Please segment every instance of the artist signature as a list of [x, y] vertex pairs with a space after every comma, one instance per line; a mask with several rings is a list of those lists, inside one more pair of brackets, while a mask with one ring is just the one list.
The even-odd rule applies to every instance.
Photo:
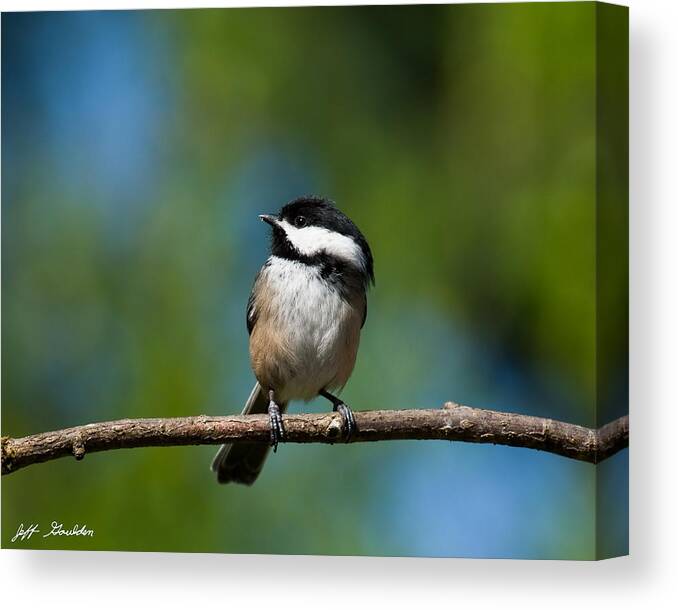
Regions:
[[[82, 525], [76, 524], [69, 528], [65, 528], [63, 524], [57, 521], [52, 521], [51, 525], [51, 529], [39, 537], [46, 538], [52, 536], [76, 536], [94, 537], [94, 530], [89, 528], [84, 524]], [[30, 540], [33, 535], [41, 532], [38, 523], [33, 523], [27, 526], [21, 523], [11, 541], [12, 543], [20, 541]]]

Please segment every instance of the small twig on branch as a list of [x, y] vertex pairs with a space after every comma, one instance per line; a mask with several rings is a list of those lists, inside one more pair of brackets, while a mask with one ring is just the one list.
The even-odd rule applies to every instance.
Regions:
[[[444, 409], [390, 410], [355, 412], [357, 428], [350, 442], [365, 442], [391, 440], [442, 440], [497, 444], [536, 449], [591, 463], [597, 463], [628, 446], [629, 426], [627, 415], [596, 430], [551, 419], [473, 408], [446, 402]], [[218, 417], [201, 415], [193, 417], [158, 419], [130, 419], [91, 424], [14, 439], [2, 437], [2, 475], [8, 474], [27, 466], [70, 455], [80, 460], [88, 453], [124, 448], [216, 444], [227, 442], [267, 443], [270, 438], [269, 419], [267, 415], [238, 415]], [[343, 433], [341, 417], [335, 413], [291, 415], [284, 416], [286, 441], [298, 443], [336, 443], [341, 441]]]

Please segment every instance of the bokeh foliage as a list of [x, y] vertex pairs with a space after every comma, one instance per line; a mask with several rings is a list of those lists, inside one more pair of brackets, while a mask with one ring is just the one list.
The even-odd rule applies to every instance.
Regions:
[[[357, 366], [343, 397], [357, 409], [437, 406], [450, 399], [472, 405], [541, 415], [596, 425], [596, 11], [593, 3], [3, 14], [2, 23], [2, 142], [3, 434], [20, 435], [102, 419], [237, 412], [254, 380], [248, 366], [244, 309], [253, 275], [266, 257], [266, 231], [256, 217], [303, 193], [328, 194], [358, 223], [373, 247], [377, 275]], [[37, 539], [13, 545], [38, 548], [563, 558], [592, 558], [595, 554], [595, 467], [527, 450], [428, 442], [402, 442], [351, 446], [282, 446], [254, 488], [218, 487], [207, 470], [213, 448], [144, 449], [88, 455], [81, 464], [66, 459], [3, 477], [3, 547], [21, 522], [85, 523], [96, 531], [94, 539]], [[626, 489], [623, 479], [609, 494], [623, 512]], [[609, 328], [624, 324], [625, 310], [607, 312]], [[609, 533], [624, 548], [627, 534], [622, 521]], [[627, 455], [619, 455], [609, 466], [624, 472]], [[618, 274], [617, 291], [625, 294], [624, 274]], [[295, 408], [328, 409], [322, 402]]]

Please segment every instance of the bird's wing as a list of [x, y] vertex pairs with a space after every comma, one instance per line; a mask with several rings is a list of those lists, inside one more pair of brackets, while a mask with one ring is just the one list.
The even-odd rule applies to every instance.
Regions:
[[246, 321], [248, 332], [251, 335], [257, 320], [258, 315], [255, 307], [254, 296], [254, 291], [252, 291], [249, 297], [247, 305], [246, 317]]
[[269, 265], [271, 261], [267, 261], [264, 265], [258, 272], [253, 283], [253, 287], [248, 299], [246, 311], [246, 321], [248, 332], [250, 336], [258, 319], [259, 313], [256, 300], [256, 295], [259, 293], [258, 286], [262, 273]]

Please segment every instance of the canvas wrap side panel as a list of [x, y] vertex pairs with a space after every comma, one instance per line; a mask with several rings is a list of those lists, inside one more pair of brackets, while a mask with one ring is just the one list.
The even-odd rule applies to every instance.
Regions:
[[[628, 93], [629, 13], [627, 7], [596, 2], [597, 81], [596, 134], [597, 153], [596, 308], [596, 425], [600, 426], [628, 413], [629, 403], [628, 361], [629, 355], [629, 273], [628, 236], [629, 209], [628, 202], [629, 166]], [[596, 558], [604, 559], [628, 554], [628, 449], [597, 466], [596, 489]]]

